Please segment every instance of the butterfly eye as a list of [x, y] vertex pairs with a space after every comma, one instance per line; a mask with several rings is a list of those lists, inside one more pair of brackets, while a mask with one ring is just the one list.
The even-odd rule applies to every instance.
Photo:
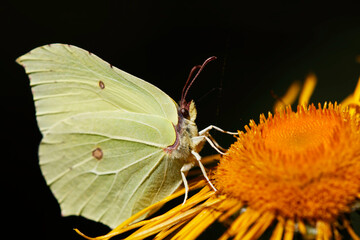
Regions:
[[189, 117], [189, 112], [186, 108], [182, 108], [181, 107], [180, 112], [183, 117], [188, 119]]

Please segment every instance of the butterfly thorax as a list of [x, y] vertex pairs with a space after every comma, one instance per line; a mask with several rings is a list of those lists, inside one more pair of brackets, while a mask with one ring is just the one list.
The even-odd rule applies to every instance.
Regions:
[[195, 160], [191, 152], [193, 150], [197, 152], [201, 151], [202, 145], [194, 142], [193, 138], [199, 136], [198, 130], [195, 121], [197, 112], [196, 111], [195, 105], [193, 101], [190, 101], [188, 112], [190, 114], [186, 117], [182, 114], [179, 106], [179, 110], [178, 117], [179, 117], [177, 126], [175, 126], [176, 134], [176, 140], [174, 144], [165, 149], [169, 155], [171, 152], [171, 157], [175, 159], [181, 159], [185, 162], [190, 162]]

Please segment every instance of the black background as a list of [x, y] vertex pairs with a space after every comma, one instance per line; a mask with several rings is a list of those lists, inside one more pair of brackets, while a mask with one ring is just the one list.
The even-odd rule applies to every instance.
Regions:
[[[182, 88], [192, 66], [202, 63], [207, 57], [215, 55], [218, 59], [208, 65], [190, 91], [188, 98], [196, 101], [198, 112], [197, 123], [200, 129], [212, 124], [231, 130], [240, 129], [251, 119], [257, 120], [260, 113], [270, 111], [274, 102], [271, 91], [281, 96], [294, 80], [303, 80], [308, 73], [313, 72], [318, 76], [319, 82], [312, 98], [313, 102], [340, 101], [353, 91], [360, 73], [360, 64], [355, 61], [360, 52], [360, 17], [359, 8], [353, 4], [325, 4], [276, 2], [206, 1], [67, 1], [2, 1], [0, 7], [0, 20], [1, 94], [2, 148], [1, 194], [3, 211], [3, 234], [12, 234], [15, 240], [25, 236], [41, 239], [78, 239], [72, 228], [76, 227], [93, 236], [106, 233], [108, 229], [102, 225], [76, 217], [61, 217], [58, 205], [44, 181], [38, 166], [37, 149], [41, 136], [36, 125], [35, 112], [27, 77], [22, 68], [15, 63], [16, 58], [36, 47], [55, 42], [72, 44], [88, 50], [114, 65], [159, 87], [174, 99], [179, 100]], [[232, 142], [234, 138], [216, 134], [218, 140], [226, 146]], [[205, 148], [205, 154], [212, 151]]]

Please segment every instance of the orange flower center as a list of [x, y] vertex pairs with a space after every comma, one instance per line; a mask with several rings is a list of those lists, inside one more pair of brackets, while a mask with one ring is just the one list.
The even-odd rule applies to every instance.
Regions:
[[299, 218], [309, 220], [333, 220], [342, 213], [349, 212], [352, 205], [360, 195], [360, 134], [359, 119], [339, 106], [330, 104], [321, 108], [320, 103], [318, 108], [311, 104], [308, 109], [298, 106], [297, 113], [288, 108], [282, 112], [277, 112], [274, 116], [270, 114], [267, 119], [264, 115], [260, 115], [260, 122], [257, 126], [254, 121], [250, 121], [249, 127], [245, 126], [246, 132], [241, 132], [237, 140], [222, 158], [214, 177], [218, 189], [224, 194], [238, 199], [254, 209], [274, 212], [286, 218]]

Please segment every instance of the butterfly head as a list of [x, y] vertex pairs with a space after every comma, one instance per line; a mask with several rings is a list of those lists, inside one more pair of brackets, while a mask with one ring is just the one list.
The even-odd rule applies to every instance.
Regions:
[[194, 101], [192, 99], [190, 102], [186, 102], [186, 101], [181, 102], [179, 110], [182, 116], [187, 119], [193, 122], [195, 122], [196, 116], [197, 116], [197, 112]]

